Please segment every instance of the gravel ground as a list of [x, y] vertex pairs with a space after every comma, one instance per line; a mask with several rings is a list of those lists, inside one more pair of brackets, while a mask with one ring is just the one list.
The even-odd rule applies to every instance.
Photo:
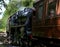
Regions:
[[4, 44], [1, 44], [0, 47], [20, 47], [18, 46], [14, 46], [7, 44], [8, 45]]
[[3, 32], [1, 32], [0, 35], [0, 47], [20, 47], [18, 46], [13, 46], [9, 44], [5, 44], [7, 37], [6, 39], [7, 34]]

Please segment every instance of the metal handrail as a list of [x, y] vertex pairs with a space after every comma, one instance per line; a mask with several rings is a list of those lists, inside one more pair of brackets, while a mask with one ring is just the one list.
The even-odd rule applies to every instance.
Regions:
[[17, 25], [15, 26], [9, 26], [12, 27], [24, 27], [26, 25]]

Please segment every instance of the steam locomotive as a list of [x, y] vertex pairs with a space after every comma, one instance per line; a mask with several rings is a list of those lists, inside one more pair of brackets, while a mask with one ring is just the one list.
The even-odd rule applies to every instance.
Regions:
[[22, 39], [23, 40], [28, 41], [26, 40], [30, 40], [32, 33], [32, 23], [31, 19], [32, 21], [33, 9], [29, 8], [25, 7], [27, 8], [25, 8], [22, 10], [20, 10], [12, 15], [12, 16], [9, 17], [8, 22], [8, 28], [10, 29], [7, 29], [7, 36], [11, 38], [8, 39], [10, 39], [12, 44], [16, 44], [14, 43], [18, 44], [21, 44]]

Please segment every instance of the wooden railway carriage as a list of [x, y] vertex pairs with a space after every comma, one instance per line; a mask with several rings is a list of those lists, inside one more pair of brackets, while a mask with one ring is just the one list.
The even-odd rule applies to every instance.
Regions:
[[[36, 46], [38, 47], [46, 47], [44, 46], [49, 47], [60, 47], [60, 0], [37, 0], [35, 4], [34, 2], [34, 7], [36, 11], [35, 12], [33, 16], [32, 17], [32, 35], [35, 39], [36, 40], [32, 42], [32, 45], [36, 44], [41, 46]], [[38, 1], [38, 2], [37, 3], [37, 1]], [[39, 41], [36, 41], [37, 40]], [[33, 47], [34, 47], [34, 46], [33, 45]]]
[[35, 6], [36, 11], [35, 15], [31, 18], [33, 19], [32, 22], [32, 36], [41, 37], [51, 38], [55, 38], [60, 39], [60, 0], [39, 0], [38, 2], [34, 3], [34, 8]]

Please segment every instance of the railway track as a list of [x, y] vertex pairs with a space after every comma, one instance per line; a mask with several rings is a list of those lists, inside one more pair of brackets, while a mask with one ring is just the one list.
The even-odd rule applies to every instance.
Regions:
[[35, 47], [60, 47], [60, 40], [59, 39], [49, 38], [44, 38], [40, 37], [42, 38], [36, 37], [37, 39], [36, 40], [32, 40], [32, 46]]
[[[34, 39], [32, 39], [32, 47], [60, 47], [60, 39], [49, 38], [39, 37], [34, 37]], [[18, 47], [20, 46], [16, 46], [9, 44], [5, 44], [3, 41], [7, 38], [4, 37], [5, 33], [0, 33], [0, 46], [6, 47], [4, 46], [9, 47]]]

